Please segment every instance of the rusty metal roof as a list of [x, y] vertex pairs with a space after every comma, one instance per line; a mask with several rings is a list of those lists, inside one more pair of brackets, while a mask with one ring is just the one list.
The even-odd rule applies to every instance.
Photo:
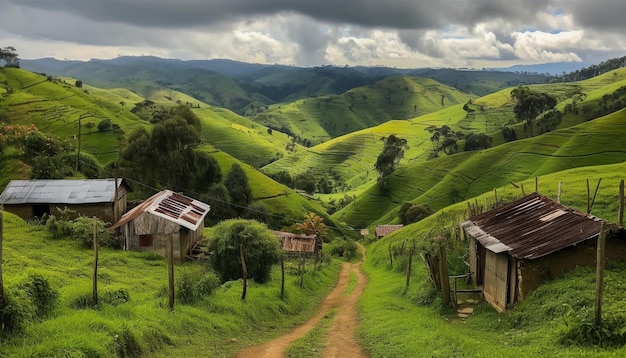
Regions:
[[603, 220], [562, 205], [546, 197], [533, 193], [506, 205], [472, 217], [462, 224], [468, 233], [489, 250], [496, 253], [507, 252], [513, 257], [523, 259], [536, 259], [563, 249], [597, 237]]
[[402, 228], [404, 226], [400, 224], [401, 225], [380, 225], [376, 226], [376, 236], [379, 237], [383, 237], [389, 234]]
[[149, 213], [166, 219], [194, 231], [198, 229], [202, 224], [205, 216], [211, 210], [209, 205], [184, 195], [173, 192], [170, 190], [164, 190], [147, 199], [139, 205], [129, 211], [121, 217], [119, 221], [110, 228], [112, 230], [136, 218], [144, 213]]
[[[8, 205], [25, 204], [88, 204], [113, 202], [115, 194], [115, 179], [105, 179], [67, 180], [62, 179], [58, 180], [46, 180], [42, 179], [34, 180], [11, 180], [0, 197], [0, 203]], [[132, 191], [125, 179], [118, 178], [118, 186], [125, 185], [129, 190]]]

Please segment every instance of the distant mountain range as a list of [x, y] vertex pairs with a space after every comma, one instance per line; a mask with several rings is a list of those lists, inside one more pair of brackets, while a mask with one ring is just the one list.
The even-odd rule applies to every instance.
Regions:
[[591, 64], [583, 62], [557, 62], [555, 63], [551, 63], [528, 65], [517, 65], [509, 67], [503, 68], [493, 68], [490, 70], [499, 71], [510, 72], [535, 73], [548, 74], [557, 76], [562, 75], [566, 73], [572, 72], [591, 65]]

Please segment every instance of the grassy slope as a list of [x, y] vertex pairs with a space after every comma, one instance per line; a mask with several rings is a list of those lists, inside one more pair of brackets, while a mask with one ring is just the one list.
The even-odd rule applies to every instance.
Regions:
[[[389, 222], [395, 219], [395, 211], [400, 203], [408, 201], [430, 205], [435, 209], [440, 209], [455, 202], [466, 199], [506, 184], [510, 181], [516, 182], [535, 176], [581, 166], [621, 162], [626, 159], [620, 138], [626, 133], [623, 121], [626, 114], [624, 110], [586, 123], [582, 116], [569, 115], [561, 126], [571, 125], [560, 130], [532, 138], [499, 145], [491, 149], [472, 153], [463, 152], [450, 156], [444, 156], [434, 160], [424, 161], [425, 154], [431, 145], [422, 133], [422, 142], [408, 137], [411, 148], [405, 155], [404, 164], [392, 177], [392, 192], [382, 195], [376, 185], [358, 191], [360, 195], [356, 205], [351, 205], [333, 216], [356, 226], [365, 226], [375, 222]], [[592, 106], [596, 98], [626, 84], [626, 69], [621, 69], [614, 75], [610, 73], [595, 79], [577, 84], [540, 85], [536, 90], [553, 91], [562, 98], [574, 86], [582, 86], [588, 94], [587, 100], [582, 106]], [[474, 101], [478, 105], [484, 105], [489, 108], [481, 115], [472, 120], [475, 126], [481, 126], [477, 122], [490, 117], [505, 122], [504, 112], [509, 105], [505, 92], [499, 92]], [[444, 118], [450, 118], [450, 126], [457, 130], [468, 119], [453, 112], [453, 108], [415, 119], [413, 123], [442, 125]], [[503, 143], [500, 133], [492, 133], [495, 145]], [[523, 130], [518, 128], [519, 137], [523, 137]]]
[[[115, 158], [120, 144], [112, 132], [99, 133], [96, 127], [99, 121], [106, 118], [119, 125], [127, 133], [137, 126], [150, 126], [130, 112], [133, 104], [144, 99], [126, 89], [114, 89], [110, 90], [84, 85], [82, 90], [73, 86], [74, 79], [61, 79], [68, 83], [46, 81], [46, 77], [18, 69], [0, 69], [0, 83], [7, 81], [3, 89], [10, 88], [14, 91], [10, 96], [0, 98], [0, 110], [5, 109], [10, 123], [34, 124], [45, 133], [50, 133], [72, 141], [77, 131], [77, 119], [82, 116], [82, 141], [81, 150], [94, 154], [104, 163]], [[226, 173], [235, 161], [246, 168], [254, 198], [264, 203], [279, 217], [286, 217], [288, 222], [299, 221], [310, 211], [326, 216], [318, 203], [306, 199], [255, 170], [244, 165], [241, 161], [257, 167], [285, 154], [285, 145], [290, 142], [287, 136], [278, 132], [268, 133], [265, 127], [225, 109], [207, 106], [204, 102], [199, 109], [193, 109], [201, 119], [203, 141], [220, 150], [210, 149]], [[0, 181], [4, 186], [11, 179], [28, 178], [28, 169], [18, 162], [6, 160]], [[177, 101], [197, 103], [194, 99], [179, 92], [161, 90], [158, 103], [173, 104]], [[91, 130], [85, 127], [90, 121], [95, 125]]]
[[[595, 286], [593, 269], [579, 270], [562, 279], [542, 285], [514, 309], [504, 314], [498, 314], [484, 302], [479, 305], [470, 318], [461, 321], [450, 310], [439, 311], [423, 303], [429, 297], [425, 267], [418, 257], [414, 258], [414, 272], [410, 291], [404, 294], [405, 274], [398, 269], [389, 267], [388, 252], [390, 245], [399, 246], [403, 241], [415, 239], [419, 242], [432, 239], [435, 234], [428, 234], [431, 229], [441, 225], [438, 214], [394, 233], [369, 246], [366, 267], [370, 280], [360, 304], [362, 322], [360, 329], [361, 341], [372, 356], [431, 356], [438, 357], [461, 356], [486, 356], [511, 357], [545, 355], [550, 356], [591, 356], [596, 357], [623, 356], [626, 349], [606, 350], [561, 346], [556, 342], [566, 327], [564, 314], [583, 314], [588, 320], [592, 320]], [[562, 203], [586, 211], [586, 179], [595, 184], [601, 177], [602, 183], [591, 214], [610, 220], [617, 220], [618, 201], [617, 197], [619, 181], [626, 176], [626, 163], [576, 168], [539, 177], [540, 193], [556, 199], [559, 181], [563, 183]], [[625, 266], [612, 265], [607, 272], [603, 310], [604, 318], [621, 312], [622, 296], [620, 286]], [[466, 203], [462, 202], [443, 209], [447, 216], [455, 218], [449, 224], [463, 220], [466, 216]], [[521, 192], [509, 185], [499, 190], [499, 197], [511, 200], [520, 196]], [[478, 203], [493, 202], [493, 193], [477, 197]], [[523, 181], [527, 188], [534, 186], [534, 180]], [[485, 342], [489, 342], [489, 352], [485, 351]], [[577, 311], [571, 313], [569, 307], [577, 307]]]
[[10, 69], [0, 69], [0, 83], [6, 81], [5, 87], [11, 89], [12, 93], [6, 97], [0, 99], [0, 110], [5, 112], [9, 122], [15, 124], [35, 124], [41, 131], [51, 133], [62, 138], [74, 142], [74, 137], [77, 133], [77, 125], [79, 117], [83, 126], [81, 140], [81, 150], [95, 154], [103, 163], [111, 160], [117, 155], [118, 147], [118, 141], [113, 132], [97, 132], [97, 125], [101, 120], [108, 119], [120, 126], [122, 130], [128, 131], [143, 123], [135, 116], [118, 103], [124, 100], [123, 96], [111, 93], [105, 98], [95, 94], [88, 94], [74, 86], [66, 83], [55, 81], [47, 81], [46, 77], [22, 70]]
[[[231, 357], [237, 351], [249, 345], [278, 336], [298, 323], [305, 321], [313, 312], [321, 297], [332, 288], [340, 268], [337, 262], [316, 272], [311, 269], [306, 275], [304, 289], [297, 286], [299, 279], [293, 276], [295, 267], [287, 263], [286, 297], [283, 301], [278, 297], [280, 290], [280, 270], [275, 270], [269, 284], [262, 285], [251, 282], [246, 301], [240, 301], [241, 281], [228, 282], [220, 287], [215, 293], [194, 305], [177, 304], [172, 314], [167, 307], [167, 266], [165, 261], [147, 254], [101, 249], [99, 257], [99, 291], [101, 295], [122, 288], [129, 292], [131, 301], [115, 306], [105, 304], [99, 309], [73, 309], [70, 305], [78, 296], [91, 294], [91, 275], [93, 254], [91, 250], [81, 248], [77, 242], [69, 240], [50, 240], [43, 228], [28, 225], [14, 215], [4, 212], [4, 266], [5, 288], [11, 292], [29, 273], [38, 273], [49, 279], [53, 287], [60, 291], [59, 305], [48, 319], [30, 324], [23, 333], [8, 339], [0, 338], [2, 347], [0, 357], [40, 357], [65, 356], [116, 357], [116, 342], [126, 330], [137, 339], [144, 353], [151, 353], [156, 356], [194, 356]], [[184, 271], [201, 270], [198, 263], [175, 266], [176, 278]]]
[[[352, 89], [340, 95], [301, 99], [291, 103], [283, 103], [270, 106], [268, 111], [253, 117], [257, 122], [276, 128], [286, 127], [299, 136], [309, 139], [313, 144], [318, 144], [332, 138], [352, 132], [377, 125], [391, 119], [407, 119], [437, 111], [444, 107], [465, 103], [470, 97], [450, 87], [429, 79], [413, 77], [392, 77], [380, 81], [372, 85]], [[442, 106], [442, 95], [444, 98]]]

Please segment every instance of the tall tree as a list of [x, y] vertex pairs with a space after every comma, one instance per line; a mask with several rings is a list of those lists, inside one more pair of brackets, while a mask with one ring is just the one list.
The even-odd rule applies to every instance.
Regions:
[[404, 150], [408, 147], [406, 139], [396, 137], [395, 135], [391, 135], [380, 139], [385, 142], [382, 152], [379, 155], [375, 164], [375, 168], [379, 174], [378, 181], [382, 189], [388, 189], [388, 178], [395, 170], [400, 161], [404, 155]]
[[225, 179], [225, 185], [231, 198], [231, 203], [233, 204], [234, 210], [237, 214], [242, 215], [247, 207], [252, 201], [252, 193], [248, 183], [248, 179], [247, 176], [239, 164], [235, 163], [231, 167], [231, 169]]
[[5, 63], [5, 67], [13, 67], [18, 68], [20, 67], [19, 58], [15, 48], [11, 46], [6, 46], [8, 47], [0, 48], [0, 61], [4, 61]]
[[518, 122], [524, 122], [524, 126], [528, 136], [532, 137], [534, 132], [535, 120], [538, 115], [555, 107], [557, 102], [555, 97], [551, 96], [550, 94], [531, 91], [528, 87], [522, 86], [512, 89], [511, 93], [512, 99], [518, 100], [513, 109]]

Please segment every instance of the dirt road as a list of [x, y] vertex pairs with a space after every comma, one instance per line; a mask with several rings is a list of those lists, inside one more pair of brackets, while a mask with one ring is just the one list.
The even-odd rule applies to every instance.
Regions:
[[[287, 347], [292, 343], [303, 336], [317, 325], [322, 318], [333, 308], [338, 308], [333, 323], [326, 340], [325, 348], [322, 354], [323, 357], [367, 357], [362, 350], [356, 339], [355, 334], [358, 323], [357, 310], [357, 304], [367, 282], [367, 277], [361, 272], [361, 264], [365, 258], [365, 251], [363, 247], [358, 245], [364, 259], [357, 263], [344, 263], [336, 286], [324, 300], [315, 315], [303, 324], [286, 334], [262, 345], [251, 347], [239, 353], [237, 358], [273, 358], [284, 357]], [[358, 282], [355, 288], [347, 296], [345, 292], [350, 278], [351, 271], [356, 273]]]

